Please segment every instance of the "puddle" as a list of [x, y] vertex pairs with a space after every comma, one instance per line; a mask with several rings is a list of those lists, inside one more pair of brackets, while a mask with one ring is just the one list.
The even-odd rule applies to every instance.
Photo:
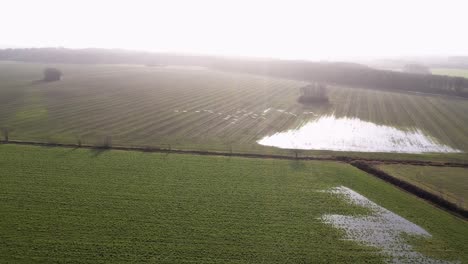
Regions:
[[333, 116], [324, 116], [306, 124], [300, 128], [274, 134], [263, 138], [256, 142], [262, 145], [290, 149], [310, 149], [323, 150], [346, 151], [373, 152], [388, 152], [411, 153], [438, 152], [461, 152], [461, 151], [439, 143], [434, 139], [425, 135], [421, 130], [416, 129], [405, 131], [390, 126], [380, 125], [354, 118], [336, 118]]
[[[255, 112], [253, 111], [249, 111], [245, 109], [239, 109], [231, 111], [225, 113], [212, 110], [208, 109], [195, 109], [191, 110], [183, 109], [174, 109], [173, 112], [181, 114], [186, 113], [190, 113], [211, 114], [215, 115], [223, 122], [227, 122], [228, 125], [234, 125], [246, 121], [254, 120], [258, 120], [258, 122], [262, 122], [263, 120], [267, 120], [267, 114], [273, 112], [271, 111], [275, 109], [270, 107], [270, 108]], [[297, 114], [290, 112], [286, 112], [285, 110], [279, 109], [280, 114], [287, 114], [295, 117], [299, 116]]]
[[264, 110], [262, 114], [263, 115], [267, 114], [271, 109], [272, 108], [268, 108]]
[[310, 115], [317, 116], [319, 115], [311, 111], [307, 112], [308, 111], [302, 113], [305, 115]]
[[346, 233], [346, 238], [369, 246], [373, 246], [382, 249], [383, 253], [389, 256], [389, 263], [453, 263], [455, 262], [441, 261], [427, 257], [413, 250], [412, 246], [407, 243], [401, 236], [402, 233], [426, 237], [432, 237], [429, 233], [419, 226], [392, 212], [382, 207], [356, 192], [344, 186], [340, 186], [327, 191], [344, 197], [345, 200], [352, 204], [364, 207], [370, 209], [372, 213], [366, 216], [330, 215], [322, 215], [321, 220], [328, 224], [330, 224], [337, 228], [344, 229]]

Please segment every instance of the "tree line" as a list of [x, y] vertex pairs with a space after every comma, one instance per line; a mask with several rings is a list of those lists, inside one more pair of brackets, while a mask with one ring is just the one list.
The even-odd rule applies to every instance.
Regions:
[[433, 75], [414, 74], [410, 73], [374, 69], [362, 65], [349, 63], [338, 63], [298, 61], [272, 61], [264, 62], [254, 61], [248, 62], [244, 61], [238, 62], [224, 62], [218, 65], [218, 67], [226, 70], [233, 71], [253, 73], [292, 79], [330, 83], [341, 85], [361, 87], [377, 89], [404, 91], [462, 96], [468, 98], [468, 79], [460, 77], [456, 77]]
[[86, 49], [76, 50], [61, 48], [35, 48], [31, 49], [8, 49], [0, 50], [0, 60], [54, 63], [95, 64], [101, 63], [110, 64], [139, 64], [155, 66], [176, 65], [196, 66], [209, 67], [222, 70], [258, 74], [314, 82], [319, 82], [376, 89], [404, 91], [462, 96], [468, 98], [468, 79], [460, 77], [453, 77], [424, 74], [417, 74], [374, 69], [363, 65], [351, 63], [315, 62], [305, 61], [279, 60], [267, 59], [269, 60], [239, 59], [212, 56], [192, 55], [165, 53], [157, 53], [117, 50], [113, 49]]

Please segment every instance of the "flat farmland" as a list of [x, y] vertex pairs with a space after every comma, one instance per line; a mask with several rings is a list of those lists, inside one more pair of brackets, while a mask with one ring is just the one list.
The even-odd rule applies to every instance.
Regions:
[[432, 74], [440, 75], [455, 76], [461, 77], [468, 78], [468, 69], [450, 68], [434, 68], [432, 69], [431, 70]]
[[380, 165], [379, 168], [393, 176], [408, 182], [422, 188], [451, 202], [458, 205], [463, 208], [468, 209], [468, 168], [444, 167], [423, 166], [403, 165]]
[[[86, 263], [297, 263], [381, 263], [385, 261], [407, 263], [441, 260], [468, 262], [468, 223], [347, 164], [333, 162], [297, 161], [148, 153], [115, 150], [105, 151], [65, 148], [53, 148], [11, 145], [0, 145], [0, 249], [1, 263], [48, 263], [61, 262]], [[377, 229], [368, 224], [366, 233], [375, 232], [387, 242], [374, 241], [365, 236], [349, 236], [346, 224], [369, 219], [381, 222]], [[365, 201], [370, 207], [349, 203], [345, 195], [353, 195], [356, 201]], [[335, 219], [341, 219], [341, 226], [333, 224]], [[361, 234], [361, 230], [353, 230], [352, 234]], [[404, 227], [405, 232], [399, 234], [399, 227]]]
[[[323, 115], [355, 117], [367, 121], [396, 127], [405, 130], [420, 129], [441, 143], [466, 152], [468, 147], [468, 100], [444, 97], [391, 92], [376, 90], [341, 87], [329, 87], [330, 104], [304, 107], [297, 102], [299, 91], [306, 83], [296, 81], [243, 74], [231, 73], [199, 68], [130, 66], [130, 65], [49, 65], [25, 63], [1, 62], [0, 67], [0, 127], [9, 127], [10, 139], [68, 143], [76, 143], [79, 139], [86, 144], [100, 144], [110, 135], [113, 145], [156, 146], [169, 146], [176, 148], [226, 151], [233, 147], [234, 151], [275, 152], [274, 148], [261, 146], [256, 143], [261, 138], [274, 133], [296, 128]], [[63, 71], [64, 75], [62, 81], [46, 83], [40, 81], [43, 68], [53, 66]]]
[[1, 80], [6, 79], [0, 89], [0, 97], [4, 101], [0, 107], [0, 124], [11, 128], [11, 138], [38, 140], [75, 141], [78, 136], [85, 141], [93, 143], [106, 136], [112, 136], [114, 143], [127, 144], [156, 145], [166, 143], [186, 145], [224, 145], [233, 140], [240, 143], [251, 142], [271, 129], [285, 129], [297, 120], [277, 114], [266, 121], [259, 115], [272, 106], [288, 110], [295, 106], [289, 102], [294, 100], [296, 89], [304, 84], [299, 82], [211, 71], [198, 68], [183, 68], [131, 66], [78, 66], [62, 65], [56, 66], [64, 72], [63, 81], [52, 83], [38, 83], [44, 65], [26, 64], [1, 64]]

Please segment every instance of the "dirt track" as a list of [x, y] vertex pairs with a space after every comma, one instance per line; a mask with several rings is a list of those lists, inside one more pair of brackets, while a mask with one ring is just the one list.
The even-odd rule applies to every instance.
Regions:
[[183, 154], [203, 155], [214, 156], [239, 157], [250, 158], [265, 158], [291, 160], [313, 160], [332, 161], [348, 163], [359, 161], [375, 164], [397, 164], [423, 166], [452, 167], [457, 167], [468, 168], [468, 163], [439, 162], [412, 160], [378, 159], [370, 159], [346, 156], [329, 156], [325, 157], [309, 156], [301, 156], [297, 157], [293, 156], [255, 153], [246, 153], [213, 151], [193, 150], [187, 150], [166, 148], [150, 147], [137, 147], [115, 146], [106, 147], [100, 146], [81, 144], [83, 145], [73, 144], [51, 143], [42, 142], [26, 141], [11, 140], [7, 142], [0, 140], [0, 144], [8, 144], [27, 145], [51, 147], [83, 148], [88, 149], [110, 150], [135, 151], [160, 153]]

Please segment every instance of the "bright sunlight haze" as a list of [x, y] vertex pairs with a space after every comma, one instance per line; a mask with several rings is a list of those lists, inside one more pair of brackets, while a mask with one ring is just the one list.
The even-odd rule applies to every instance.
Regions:
[[409, 1], [401, 0], [383, 1], [379, 0], [331, 1], [219, 1], [212, 0], [190, 1], [177, 0], [173, 1], [114, 1], [101, 0], [62, 1], [56, 0], [32, 1], [23, 0], [7, 1], [3, 0], [0, 21], [1, 40], [0, 48], [13, 47], [118, 48], [153, 51], [269, 57], [296, 59], [331, 59], [384, 56], [397, 56], [456, 55], [468, 53], [468, 38], [466, 34], [466, 18], [467, 2], [462, 0], [417, 0]]

